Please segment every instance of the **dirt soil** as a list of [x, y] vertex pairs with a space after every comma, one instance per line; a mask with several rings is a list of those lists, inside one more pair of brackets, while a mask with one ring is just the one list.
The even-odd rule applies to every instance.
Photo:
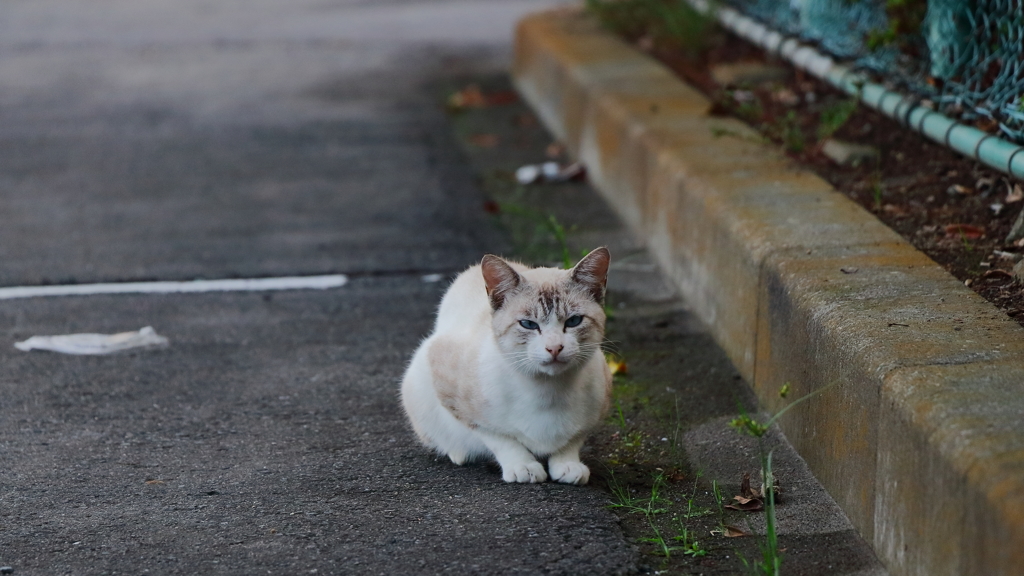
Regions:
[[[733, 35], [720, 31], [714, 33], [710, 48], [693, 57], [669, 46], [656, 46], [647, 38], [627, 39], [670, 67], [689, 83], [697, 87], [714, 101], [709, 114], [738, 116], [775, 143], [781, 144], [793, 162], [814, 172], [869, 211], [969, 287], [1024, 325], [1024, 291], [1011, 270], [1024, 254], [1023, 243], [1003, 242], [1023, 205], [1018, 182], [935, 143], [866, 106], [858, 105], [831, 136], [842, 141], [871, 146], [877, 151], [877, 160], [868, 160], [854, 166], [840, 166], [821, 153], [820, 127], [829, 123], [827, 117], [851, 102], [850, 97]], [[735, 63], [759, 63], [785, 68], [784, 79], [724, 86], [715, 81], [711, 72], [717, 66]]]

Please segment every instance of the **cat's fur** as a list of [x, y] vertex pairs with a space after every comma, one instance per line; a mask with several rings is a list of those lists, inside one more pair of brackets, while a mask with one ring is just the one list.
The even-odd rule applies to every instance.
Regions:
[[[433, 333], [417, 349], [402, 381], [401, 396], [407, 416], [423, 444], [447, 456], [458, 466], [477, 457], [495, 457], [506, 482], [543, 482], [549, 477], [560, 482], [583, 485], [589, 481], [589, 469], [579, 460], [579, 451], [589, 431], [599, 423], [607, 408], [612, 378], [600, 348], [606, 320], [603, 305], [609, 254], [606, 248], [597, 248], [571, 270], [528, 267], [490, 255], [458, 276], [442, 299]], [[537, 458], [547, 458], [547, 473]]]

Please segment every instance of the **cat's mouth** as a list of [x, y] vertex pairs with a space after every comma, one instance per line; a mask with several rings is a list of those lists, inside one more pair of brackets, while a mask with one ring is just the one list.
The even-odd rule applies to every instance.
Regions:
[[550, 358], [540, 363], [540, 365], [543, 371], [553, 374], [561, 372], [568, 368], [571, 363], [569, 359], [565, 358], [560, 358], [550, 359]]

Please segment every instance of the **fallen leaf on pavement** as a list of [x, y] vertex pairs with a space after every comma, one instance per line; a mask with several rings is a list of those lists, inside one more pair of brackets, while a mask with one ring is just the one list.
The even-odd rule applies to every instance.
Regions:
[[509, 90], [501, 91], [485, 94], [477, 84], [470, 84], [464, 88], [450, 95], [447, 101], [447, 105], [450, 110], [459, 111], [470, 108], [482, 108], [490, 106], [498, 106], [517, 102], [519, 98], [516, 92]]
[[579, 162], [575, 162], [562, 167], [554, 181], [577, 181], [585, 178], [586, 172], [584, 165]]
[[726, 508], [741, 511], [758, 511], [764, 509], [763, 496], [758, 490], [752, 488], [750, 484], [750, 474], [746, 473], [743, 477], [739, 495], [733, 497], [734, 502], [724, 506]]
[[744, 473], [741, 483], [740, 494], [742, 497], [750, 499], [763, 497], [760, 491], [756, 490], [751, 487], [750, 473]]
[[537, 125], [538, 123], [536, 116], [534, 114], [527, 112], [518, 114], [515, 118], [515, 125], [521, 127], [532, 127]]
[[764, 509], [763, 501], [757, 498], [753, 499], [749, 499], [738, 496], [734, 496], [734, 503], [725, 505], [724, 508], [740, 511], [759, 511]]
[[456, 110], [460, 110], [468, 108], [480, 108], [486, 106], [486, 100], [479, 86], [475, 84], [470, 84], [464, 88], [450, 95], [447, 102], [449, 108]]
[[477, 134], [471, 135], [468, 139], [470, 143], [478, 147], [485, 148], [491, 148], [495, 146], [499, 143], [499, 137], [493, 134], [480, 133], [482, 134]]
[[519, 101], [519, 96], [514, 90], [506, 90], [504, 91], [494, 92], [485, 95], [485, 106], [500, 106], [514, 103]]
[[608, 354], [606, 354], [606, 361], [610, 371], [613, 376], [617, 374], [627, 374], [627, 366], [625, 360], [619, 357]]
[[750, 534], [739, 528], [731, 525], [724, 525], [722, 535], [728, 538], [750, 536]]

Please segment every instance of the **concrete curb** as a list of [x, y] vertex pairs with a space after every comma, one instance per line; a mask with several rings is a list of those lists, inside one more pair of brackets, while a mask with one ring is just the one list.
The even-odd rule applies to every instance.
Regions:
[[518, 24], [513, 76], [518, 87], [548, 127], [585, 163], [594, 185], [649, 247], [770, 411], [785, 405], [776, 392], [788, 381], [793, 399], [829, 385], [818, 398], [794, 408], [780, 421], [783, 431], [893, 574], [1019, 574], [1024, 564], [1024, 329], [969, 290], [883, 224], [814, 175], [794, 169], [781, 152], [762, 144], [752, 130], [738, 121], [706, 116], [710, 102], [664, 67], [609, 34], [579, 12], [562, 10], [529, 16]]

